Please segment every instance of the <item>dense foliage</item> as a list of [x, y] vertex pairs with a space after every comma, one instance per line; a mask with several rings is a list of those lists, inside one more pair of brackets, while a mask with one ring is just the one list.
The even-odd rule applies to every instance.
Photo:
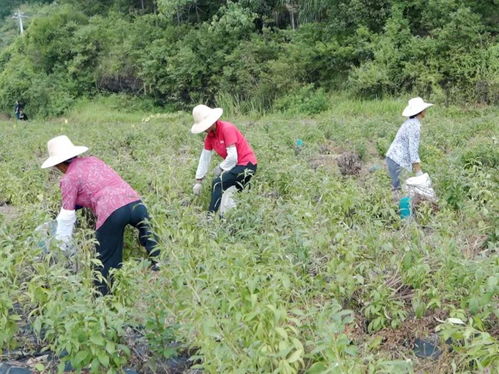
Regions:
[[[251, 188], [237, 195], [238, 205], [224, 220], [207, 221], [208, 187], [199, 198], [190, 192], [203, 139], [189, 134], [192, 116], [185, 112], [169, 114], [122, 110], [133, 107], [135, 102], [119, 96], [81, 105], [66, 116], [46, 122], [0, 122], [0, 336], [0, 349], [7, 349], [5, 358], [20, 345], [25, 356], [47, 349], [79, 369], [91, 367], [93, 373], [116, 372], [124, 366], [136, 366], [142, 373], [154, 372], [164, 360], [184, 351], [207, 373], [457, 373], [494, 372], [499, 366], [498, 297], [499, 293], [498, 232], [498, 183], [497, 108], [465, 109], [434, 105], [423, 123], [421, 155], [424, 170], [430, 173], [440, 200], [438, 209], [425, 203], [418, 208], [414, 221], [401, 221], [391, 195], [389, 177], [383, 167], [383, 155], [402, 120], [400, 113], [406, 100], [357, 101], [335, 96], [324, 105], [335, 108], [312, 117], [302, 113], [238, 116], [227, 106], [225, 118], [238, 124], [255, 149], [260, 164]], [[143, 197], [152, 214], [164, 265], [159, 273], [150, 273], [132, 232], [126, 232], [125, 266], [117, 272], [113, 296], [94, 299], [91, 286], [92, 230], [84, 214], [80, 213], [77, 233], [78, 255], [69, 262], [63, 258], [42, 258], [34, 227], [56, 215], [60, 202], [56, 172], [39, 169], [46, 156], [46, 140], [64, 132], [77, 144], [89, 145], [91, 153], [111, 164]], [[442, 355], [435, 359], [417, 359], [412, 350], [415, 339], [435, 337]], [[362, 168], [357, 176], [342, 176], [336, 164], [339, 155], [346, 151], [358, 153]], [[149, 350], [138, 349], [129, 331], [139, 331]], [[301, 100], [301, 108], [315, 110], [317, 102]], [[51, 363], [37, 363], [38, 370], [47, 370]], [[27, 339], [26, 331], [34, 333], [37, 339]], [[296, 148], [297, 138], [304, 144]]]
[[276, 104], [278, 109], [284, 109], [318, 95], [314, 111], [323, 110], [320, 96], [329, 91], [346, 90], [356, 95], [371, 97], [413, 92], [428, 99], [446, 102], [455, 100], [488, 103], [498, 101], [499, 51], [497, 43], [497, 12], [495, 0], [451, 0], [270, 0], [211, 1], [205, 0], [58, 0], [24, 0], [21, 8], [27, 15], [25, 37], [15, 37], [16, 24], [9, 14], [20, 5], [21, 0], [0, 0], [0, 40], [0, 109], [10, 114], [14, 102], [19, 99], [27, 103], [30, 113], [44, 116], [57, 115], [68, 109], [76, 99], [102, 93], [126, 93], [144, 98], [146, 103], [180, 109], [195, 102], [219, 103], [236, 102], [244, 110], [265, 110]]

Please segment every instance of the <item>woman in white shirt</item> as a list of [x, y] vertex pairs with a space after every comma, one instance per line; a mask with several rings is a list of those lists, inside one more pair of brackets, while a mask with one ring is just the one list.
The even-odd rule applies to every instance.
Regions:
[[401, 189], [399, 177], [402, 168], [413, 172], [418, 176], [422, 174], [421, 163], [419, 156], [420, 130], [421, 120], [425, 117], [426, 109], [434, 104], [424, 102], [423, 98], [417, 97], [409, 100], [407, 105], [402, 114], [404, 116], [408, 118], [399, 129], [394, 140], [391, 144], [386, 155], [386, 161], [392, 184], [392, 190], [397, 192]]

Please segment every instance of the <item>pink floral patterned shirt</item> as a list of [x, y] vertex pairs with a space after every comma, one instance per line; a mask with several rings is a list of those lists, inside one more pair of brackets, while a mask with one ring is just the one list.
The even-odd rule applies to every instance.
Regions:
[[71, 162], [66, 172], [60, 181], [60, 187], [62, 195], [62, 207], [67, 210], [73, 210], [78, 206], [89, 208], [95, 215], [97, 219], [96, 226], [97, 230], [114, 211], [132, 202], [140, 200], [138, 193], [131, 187], [110, 167], [101, 160], [95, 157], [78, 157]]

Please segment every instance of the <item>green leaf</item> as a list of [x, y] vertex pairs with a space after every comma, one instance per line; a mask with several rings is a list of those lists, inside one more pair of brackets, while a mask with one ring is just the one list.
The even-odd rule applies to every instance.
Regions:
[[280, 327], [276, 327], [275, 330], [283, 339], [288, 339], [288, 335], [284, 329]]
[[43, 364], [39, 363], [37, 363], [34, 367], [37, 371], [42, 372], [45, 370], [45, 366]]
[[102, 336], [98, 335], [93, 335], [90, 337], [90, 341], [96, 345], [101, 346], [102, 346], [106, 343], [105, 342]]
[[85, 361], [89, 355], [89, 352], [87, 351], [81, 351], [76, 354], [74, 360], [73, 358], [72, 363], [77, 367], [78, 367], [82, 364], [81, 363]]
[[114, 343], [110, 341], [109, 340], [106, 344], [106, 350], [109, 354], [113, 354], [116, 350], [116, 347], [115, 343]]
[[101, 351], [102, 352], [98, 352], [97, 355], [98, 359], [100, 362], [104, 367], [108, 367], [109, 363], [109, 358], [105, 353]]
[[289, 363], [293, 363], [297, 361], [302, 359], [303, 354], [303, 350], [301, 349], [297, 349], [289, 356], [287, 360]]
[[324, 373], [327, 369], [327, 367], [324, 363], [320, 362], [316, 363], [315, 363], [304, 373], [307, 374], [320, 374]]
[[39, 318], [35, 319], [35, 320], [33, 324], [34, 331], [38, 334], [40, 334], [41, 328], [41, 320], [42, 319]]

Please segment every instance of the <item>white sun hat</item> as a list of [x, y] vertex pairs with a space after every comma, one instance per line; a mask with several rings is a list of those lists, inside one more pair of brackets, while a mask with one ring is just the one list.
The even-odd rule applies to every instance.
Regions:
[[41, 167], [44, 168], [48, 168], [59, 164], [65, 161], [83, 153], [89, 149], [84, 146], [75, 146], [67, 136], [62, 135], [51, 139], [47, 142], [47, 146], [49, 155], [48, 159], [44, 161]]
[[402, 115], [406, 117], [410, 117], [415, 115], [432, 106], [434, 104], [424, 102], [423, 98], [417, 97], [409, 100], [407, 105], [402, 114]]
[[222, 116], [223, 112], [223, 108], [211, 108], [205, 105], [201, 104], [194, 107], [192, 114], [194, 119], [194, 123], [191, 129], [192, 134], [197, 134], [201, 133], [206, 130]]

